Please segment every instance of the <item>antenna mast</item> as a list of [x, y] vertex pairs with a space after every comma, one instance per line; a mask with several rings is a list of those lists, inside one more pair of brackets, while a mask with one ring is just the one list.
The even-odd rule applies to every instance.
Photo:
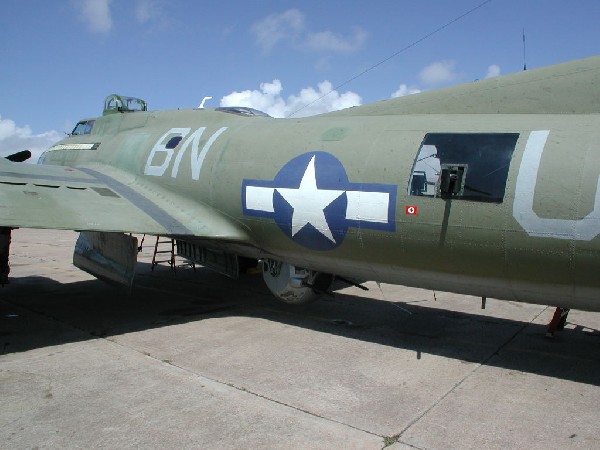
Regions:
[[523, 51], [523, 71], [525, 71], [527, 70], [526, 59], [526, 42], [525, 33], [525, 29], [524, 27], [522, 33]]

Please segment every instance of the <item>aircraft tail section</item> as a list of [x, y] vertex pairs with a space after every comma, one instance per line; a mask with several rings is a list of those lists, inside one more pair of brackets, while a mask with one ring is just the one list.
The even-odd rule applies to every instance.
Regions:
[[421, 93], [330, 113], [331, 116], [350, 116], [416, 114], [579, 114], [600, 113], [600, 55], [566, 63], [483, 80], [428, 92]]

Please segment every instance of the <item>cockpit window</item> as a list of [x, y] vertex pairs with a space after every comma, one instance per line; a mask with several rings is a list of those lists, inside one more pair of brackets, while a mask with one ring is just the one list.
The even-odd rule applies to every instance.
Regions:
[[219, 107], [214, 109], [217, 111], [229, 113], [243, 116], [254, 117], [258, 116], [261, 117], [272, 117], [267, 114], [261, 111], [248, 107]]
[[77, 124], [71, 133], [71, 135], [83, 135], [90, 134], [92, 130], [95, 121], [93, 120], [85, 120], [77, 123]]
[[123, 96], [116, 94], [112, 94], [107, 96], [104, 103], [104, 108], [103, 115], [106, 115], [116, 113], [125, 113], [134, 112], [147, 111], [147, 103], [143, 100], [138, 98]]
[[415, 160], [408, 188], [409, 195], [471, 200], [484, 202], [499, 203], [503, 202], [509, 167], [519, 134], [515, 133], [429, 133], [425, 137]]

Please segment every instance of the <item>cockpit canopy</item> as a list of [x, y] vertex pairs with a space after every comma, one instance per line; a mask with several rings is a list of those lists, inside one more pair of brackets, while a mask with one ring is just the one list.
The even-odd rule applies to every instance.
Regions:
[[121, 112], [120, 113], [142, 111], [147, 111], [147, 103], [143, 100], [138, 98], [122, 96], [115, 94], [113, 94], [106, 97], [104, 105], [103, 115], [111, 114]]
[[235, 106], [230, 107], [219, 107], [215, 108], [215, 111], [225, 112], [242, 116], [251, 117], [271, 117], [271, 116], [263, 112], [253, 108], [247, 107]]

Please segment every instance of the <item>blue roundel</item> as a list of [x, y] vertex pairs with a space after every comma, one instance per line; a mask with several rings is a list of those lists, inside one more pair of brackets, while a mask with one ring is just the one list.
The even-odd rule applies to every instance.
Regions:
[[340, 246], [348, 230], [348, 224], [346, 219], [347, 199], [345, 191], [348, 185], [348, 177], [340, 161], [331, 154], [323, 152], [309, 152], [296, 157], [283, 166], [274, 179], [275, 190], [273, 198], [274, 220], [284, 233], [303, 246], [315, 250], [330, 250]]
[[351, 183], [341, 162], [331, 154], [319, 151], [302, 154], [290, 160], [278, 171], [273, 180], [244, 179], [242, 183], [241, 198], [243, 214], [274, 220], [283, 233], [297, 243], [309, 249], [324, 251], [334, 249], [341, 245], [350, 226], [385, 231], [395, 231], [395, 201], [397, 185], [358, 183]]

